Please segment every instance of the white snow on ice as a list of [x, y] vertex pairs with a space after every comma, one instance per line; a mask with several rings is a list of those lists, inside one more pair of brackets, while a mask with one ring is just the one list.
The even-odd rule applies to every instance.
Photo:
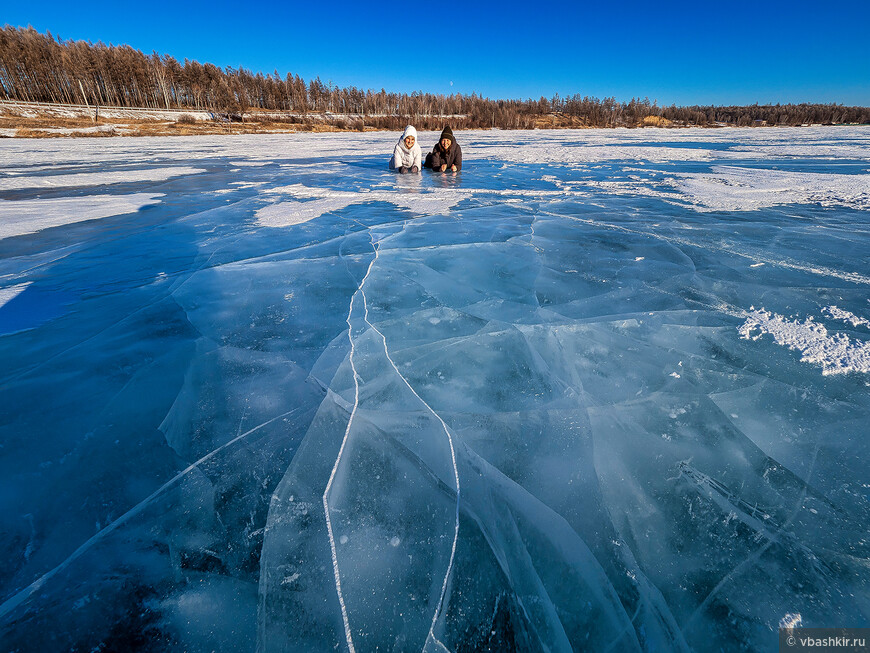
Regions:
[[674, 161], [710, 161], [713, 153], [706, 149], [681, 147], [660, 147], [614, 143], [609, 143], [582, 132], [580, 136], [576, 133], [568, 131], [561, 137], [553, 135], [544, 142], [536, 141], [519, 144], [499, 143], [477, 145], [472, 153], [469, 147], [469, 159], [495, 159], [524, 164], [557, 164], [566, 165], [629, 160], [633, 161], [642, 160], [658, 163]]
[[137, 193], [126, 195], [106, 195], [11, 201], [7, 200], [0, 200], [0, 239], [32, 233], [45, 229], [79, 222], [135, 212], [146, 206], [158, 203], [163, 194], [154, 193]]
[[159, 168], [66, 174], [46, 175], [27, 177], [0, 178], [0, 191], [20, 190], [34, 188], [77, 187], [96, 186], [120, 183], [156, 182], [167, 180], [174, 177], [193, 175], [205, 172], [204, 169], [189, 167], [165, 167]]
[[827, 313], [831, 318], [848, 323], [855, 327], [862, 326], [870, 327], [870, 320], [860, 317], [849, 311], [841, 309], [833, 305], [822, 309], [823, 313]]
[[27, 282], [25, 283], [19, 284], [3, 288], [0, 288], [0, 307], [6, 304], [24, 291], [32, 282]]
[[388, 202], [416, 213], [428, 215], [445, 214], [460, 201], [471, 195], [469, 191], [447, 189], [428, 192], [380, 191], [359, 192], [336, 191], [295, 184], [269, 189], [270, 193], [289, 194], [296, 199], [272, 204], [258, 210], [256, 216], [259, 225], [269, 227], [283, 227], [303, 223], [327, 213], [337, 211], [353, 204], [373, 202]]
[[72, 127], [62, 128], [40, 127], [31, 128], [34, 132], [39, 132], [68, 135], [73, 134], [85, 134], [104, 133], [120, 131], [124, 131], [127, 125], [114, 124], [110, 125], [99, 125], [87, 127]]
[[[593, 180], [558, 182], [559, 187], [575, 196], [584, 188], [593, 188], [610, 194], [656, 198], [701, 212], [722, 211], [748, 211], [786, 204], [819, 204], [826, 207], [840, 206], [862, 210], [870, 209], [870, 175], [860, 174], [810, 173], [726, 166], [713, 166], [711, 173], [678, 173], [658, 179], [634, 177], [630, 180]], [[542, 180], [548, 181], [550, 177], [544, 176]]]
[[683, 173], [677, 175], [676, 188], [686, 196], [698, 211], [750, 211], [781, 204], [804, 203], [816, 203], [825, 206], [843, 206], [862, 210], [870, 208], [870, 175], [794, 172], [766, 169], [755, 169], [725, 166], [714, 166], [711, 173]]
[[810, 317], [803, 321], [791, 320], [763, 308], [758, 310], [753, 309], [749, 312], [743, 325], [737, 329], [743, 339], [759, 340], [765, 334], [771, 334], [777, 344], [802, 353], [801, 361], [821, 365], [823, 375], [843, 374], [853, 372], [866, 373], [870, 372], [870, 342], [852, 341], [847, 335], [837, 333], [829, 334], [825, 326], [816, 322]]
[[779, 623], [779, 629], [791, 629], [801, 627], [802, 623], [802, 617], [800, 613], [786, 613]]
[[[837, 141], [831, 141], [831, 127], [784, 130], [741, 128], [719, 129], [603, 129], [520, 131], [502, 130], [477, 130], [461, 132], [460, 140], [465, 160], [492, 159], [537, 164], [581, 165], [622, 159], [655, 163], [720, 160], [766, 160], [806, 156], [870, 159], [870, 133], [862, 127], [837, 127]], [[385, 163], [400, 132], [363, 133], [304, 133], [259, 135], [254, 138], [243, 136], [180, 136], [147, 138], [137, 160], [145, 162], [182, 156], [187, 161], [214, 157], [228, 159], [238, 166], [240, 157], [249, 162], [267, 162], [286, 159], [319, 158], [333, 162], [366, 153], [382, 152]], [[117, 138], [91, 142], [84, 140], [46, 139], [35, 148], [23, 139], [11, 139], [0, 146], [10, 161], [15, 161], [20, 165], [39, 164], [49, 157], [57, 164], [85, 159], [93, 162], [132, 161], [128, 138]], [[438, 132], [420, 132], [420, 142], [427, 148], [437, 140]]]

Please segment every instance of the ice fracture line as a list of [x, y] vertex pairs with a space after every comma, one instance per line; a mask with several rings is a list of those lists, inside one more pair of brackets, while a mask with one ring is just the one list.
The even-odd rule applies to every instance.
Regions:
[[[350, 346], [349, 360], [351, 367], [354, 384], [354, 402], [341, 445], [322, 498], [330, 545], [335, 584], [341, 611], [347, 644], [350, 653], [356, 653], [353, 641], [346, 606], [341, 588], [341, 584], [334, 533], [329, 510], [328, 497], [341, 461], [359, 403], [359, 382], [354, 361], [355, 347], [352, 332], [351, 318], [356, 297], [356, 292], [351, 298], [347, 319], [348, 335]], [[358, 292], [364, 296], [363, 288], [377, 259], [377, 249], [358, 288]]]
[[[446, 435], [450, 449], [456, 489], [455, 526], [450, 558], [443, 582], [439, 598], [426, 641], [430, 638], [445, 650], [446, 646], [437, 639], [434, 634], [435, 625], [442, 610], [449, 580], [453, 568], [458, 539], [459, 525], [459, 508], [461, 496], [459, 475], [453, 439], [445, 422], [437, 413], [414, 389], [408, 381], [401, 373], [389, 353], [386, 339], [383, 333], [369, 321], [367, 301], [361, 285], [364, 307], [364, 320], [382, 339], [385, 355], [390, 364], [398, 376], [411, 392], [440, 423]], [[379, 248], [373, 240], [372, 245], [375, 252], [375, 262], [379, 255]]]
[[787, 528], [791, 525], [803, 508], [803, 504], [809, 489], [809, 482], [812, 477], [818, 456], [820, 445], [817, 438], [808, 473], [795, 508], [783, 525], [767, 538], [767, 542], [761, 547], [753, 552], [724, 576], [709, 593], [688, 618], [681, 630], [684, 634], [693, 628], [697, 618], [701, 615], [713, 599], [725, 585], [738, 575], [750, 567], [774, 544], [779, 542], [779, 535], [786, 532]]
[[0, 618], [4, 616], [16, 608], [54, 576], [82, 555], [96, 543], [138, 514], [150, 503], [187, 474], [226, 448], [270, 424], [300, 410], [296, 408], [279, 415], [237, 436], [188, 466], [123, 515], [109, 524], [81, 545], [66, 559], [66, 560], [34, 581], [28, 586], [15, 594], [0, 605]]
[[661, 240], [668, 242], [714, 251], [719, 251], [755, 261], [762, 262], [772, 265], [801, 272], [841, 279], [863, 285], [870, 285], [870, 277], [856, 272], [842, 271], [823, 266], [809, 265], [791, 261], [787, 259], [777, 259], [758, 252], [742, 251], [727, 242], [713, 243], [699, 243], [683, 237], [672, 235], [667, 235], [641, 229], [633, 229], [609, 223], [567, 215], [563, 216], [552, 212], [543, 212], [555, 218], [566, 218], [573, 221], [593, 226], [611, 229]]

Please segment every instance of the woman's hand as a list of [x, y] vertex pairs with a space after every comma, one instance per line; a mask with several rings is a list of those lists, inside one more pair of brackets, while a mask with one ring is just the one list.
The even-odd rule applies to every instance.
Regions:
[[[446, 164], [442, 164], [440, 167], [440, 171], [443, 172], [445, 171], [447, 167]], [[455, 166], [454, 167], [455, 169]]]

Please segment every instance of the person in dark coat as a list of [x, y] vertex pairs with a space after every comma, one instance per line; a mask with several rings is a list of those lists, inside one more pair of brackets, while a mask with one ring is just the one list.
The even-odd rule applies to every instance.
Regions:
[[447, 125], [442, 132], [438, 142], [431, 153], [427, 154], [424, 166], [430, 168], [434, 171], [447, 171], [458, 172], [462, 167], [462, 154], [461, 147], [456, 142], [451, 128]]

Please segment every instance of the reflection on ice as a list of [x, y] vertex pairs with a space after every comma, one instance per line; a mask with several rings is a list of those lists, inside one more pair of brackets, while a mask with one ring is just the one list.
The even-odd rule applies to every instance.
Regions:
[[372, 651], [770, 650], [782, 623], [818, 626], [869, 624], [867, 420], [870, 414], [866, 129], [474, 132], [461, 136], [467, 163], [460, 175], [396, 175], [385, 168], [393, 134], [342, 134], [236, 138], [114, 139], [104, 145], [17, 141], [0, 144], [15, 168], [0, 169], [0, 476], [0, 553], [0, 638], [9, 650]]

